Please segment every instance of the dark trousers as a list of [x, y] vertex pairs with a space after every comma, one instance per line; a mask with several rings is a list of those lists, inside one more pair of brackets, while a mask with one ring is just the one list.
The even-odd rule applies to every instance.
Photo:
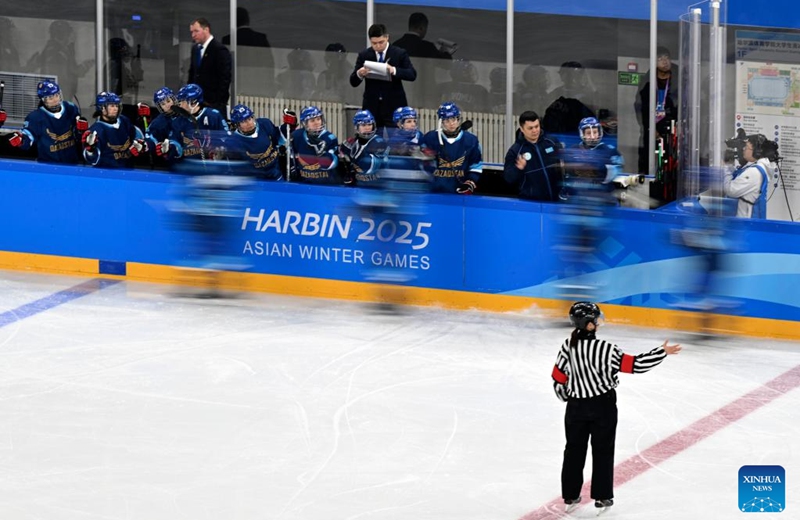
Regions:
[[595, 500], [613, 499], [613, 487], [615, 436], [618, 416], [616, 402], [616, 393], [614, 389], [597, 397], [582, 399], [570, 399], [567, 404], [565, 419], [566, 447], [565, 446], [561, 477], [563, 499], [573, 499], [579, 497], [583, 481], [583, 470], [586, 458], [589, 440], [591, 440], [593, 462], [592, 473], [591, 498]]

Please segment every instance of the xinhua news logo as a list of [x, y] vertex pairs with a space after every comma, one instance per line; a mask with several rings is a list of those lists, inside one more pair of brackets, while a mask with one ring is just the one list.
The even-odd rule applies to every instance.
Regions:
[[779, 513], [784, 511], [786, 507], [785, 496], [785, 469], [780, 466], [742, 466], [739, 471], [739, 508], [741, 512], [750, 513]]

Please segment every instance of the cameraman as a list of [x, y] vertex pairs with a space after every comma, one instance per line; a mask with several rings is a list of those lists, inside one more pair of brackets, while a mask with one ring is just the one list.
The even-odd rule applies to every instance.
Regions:
[[766, 219], [766, 195], [770, 169], [769, 148], [778, 148], [774, 143], [770, 143], [763, 134], [746, 136], [741, 156], [745, 162], [744, 165], [732, 172], [726, 172], [723, 181], [725, 195], [732, 198], [738, 198], [737, 217]]

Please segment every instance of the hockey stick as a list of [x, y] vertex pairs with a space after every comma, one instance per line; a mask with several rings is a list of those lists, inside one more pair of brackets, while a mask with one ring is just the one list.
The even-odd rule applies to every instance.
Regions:
[[3, 99], [4, 95], [5, 83], [4, 81], [0, 80], [0, 109], [2, 109], [3, 105]]

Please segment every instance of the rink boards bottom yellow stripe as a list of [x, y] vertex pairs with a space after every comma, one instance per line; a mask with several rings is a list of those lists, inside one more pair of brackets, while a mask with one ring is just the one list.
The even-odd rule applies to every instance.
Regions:
[[[548, 316], [565, 322], [570, 303], [566, 301], [426, 288], [387, 286], [366, 283], [252, 273], [220, 272], [216, 281], [221, 288], [298, 296], [363, 301], [390, 301], [394, 303], [439, 307], [463, 310], [477, 310], [497, 312], [527, 312], [537, 316]], [[800, 340], [800, 322], [724, 315], [704, 315], [693, 312], [604, 304], [603, 309], [607, 322], [628, 325], [686, 331], [704, 330], [721, 333]], [[0, 252], [0, 268], [51, 273], [98, 276], [136, 281], [201, 286], [209, 283], [208, 272], [169, 266], [129, 262], [125, 264], [125, 274], [118, 276], [100, 273], [100, 260], [25, 253]]]

